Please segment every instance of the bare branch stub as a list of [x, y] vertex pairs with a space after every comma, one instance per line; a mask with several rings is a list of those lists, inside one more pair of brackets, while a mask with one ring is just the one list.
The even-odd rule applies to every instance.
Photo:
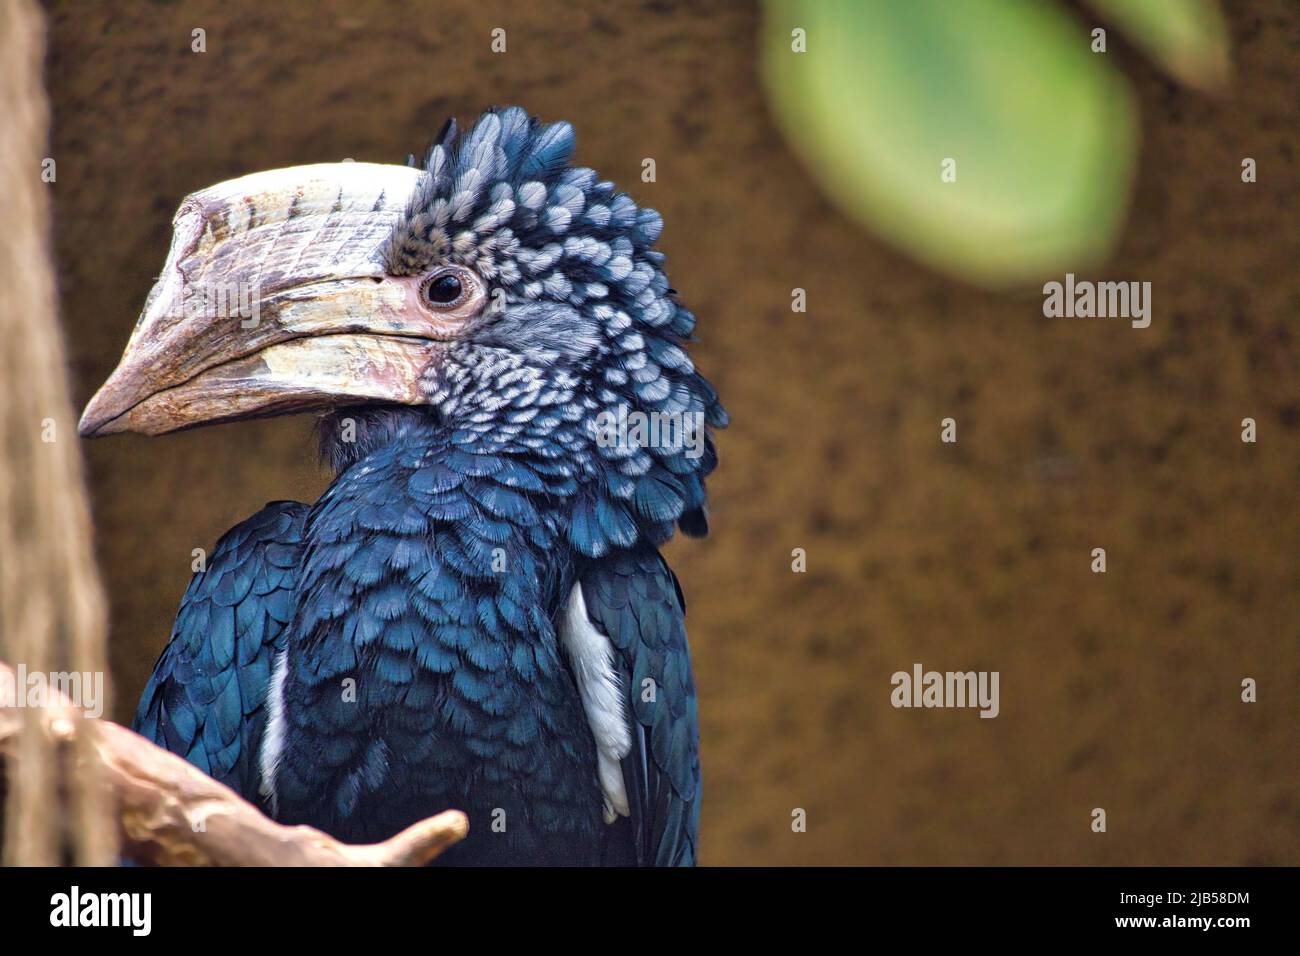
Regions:
[[[469, 830], [466, 815], [453, 809], [418, 822], [385, 841], [366, 845], [346, 845], [313, 827], [280, 825], [236, 793], [183, 760], [124, 727], [105, 720], [71, 721], [72, 703], [53, 690], [41, 717], [42, 729], [56, 746], [69, 747], [78, 733], [93, 733], [93, 749], [116, 805], [124, 855], [137, 862], [160, 865], [291, 866], [417, 866], [425, 864], [463, 838]], [[0, 708], [0, 760], [15, 761], [14, 744], [21, 721], [16, 707]], [[0, 681], [13, 682], [16, 678], [12, 669], [0, 662]]]

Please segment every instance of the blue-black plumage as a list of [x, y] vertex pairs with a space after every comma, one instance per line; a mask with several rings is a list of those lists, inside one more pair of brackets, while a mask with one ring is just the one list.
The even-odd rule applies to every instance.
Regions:
[[[511, 109], [492, 109], [464, 132], [449, 122], [419, 170], [358, 164], [306, 167], [246, 177], [188, 197], [178, 213], [173, 251], [121, 364], [85, 412], [82, 433], [158, 432], [259, 415], [322, 409], [321, 446], [337, 477], [316, 503], [273, 502], [224, 536], [185, 594], [172, 636], [142, 697], [135, 728], [288, 822], [314, 825], [348, 841], [375, 841], [444, 808], [469, 814], [470, 836], [442, 859], [463, 864], [694, 864], [697, 855], [700, 794], [697, 709], [679, 584], [657, 550], [675, 531], [707, 533], [705, 479], [717, 464], [711, 429], [727, 424], [716, 394], [686, 355], [696, 320], [670, 290], [656, 243], [662, 220], [586, 168], [573, 166], [574, 129]], [[175, 289], [240, 280], [254, 286], [260, 316], [192, 314], [174, 304]]]

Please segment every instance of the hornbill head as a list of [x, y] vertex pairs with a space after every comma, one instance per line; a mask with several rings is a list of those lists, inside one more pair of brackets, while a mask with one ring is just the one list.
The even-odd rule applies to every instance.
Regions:
[[[463, 134], [449, 121], [422, 168], [354, 162], [303, 166], [252, 174], [187, 196], [176, 215], [170, 252], [116, 370], [88, 404], [79, 426], [83, 437], [127, 431], [156, 434], [219, 422], [313, 410], [359, 410], [363, 419], [376, 408], [416, 407], [466, 437], [509, 448], [561, 450], [585, 461], [575, 470], [600, 475], [614, 497], [631, 500], [645, 479], [658, 478], [680, 502], [659, 509], [658, 522], [702, 518], [703, 480], [716, 460], [704, 425], [724, 426], [726, 412], [684, 351], [696, 320], [675, 301], [654, 245], [663, 221], [587, 168], [571, 166], [574, 132], [568, 123], [540, 124], [519, 108], [491, 109]], [[691, 456], [692, 433], [679, 426], [666, 442], [608, 441], [609, 424], [638, 414], [697, 426], [702, 453]], [[339, 468], [362, 453], [335, 442], [331, 450]]]

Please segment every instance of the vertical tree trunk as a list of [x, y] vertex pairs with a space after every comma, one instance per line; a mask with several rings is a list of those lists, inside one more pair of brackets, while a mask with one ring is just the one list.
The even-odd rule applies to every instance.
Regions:
[[[0, 432], [0, 657], [38, 674], [62, 671], [104, 672], [104, 600], [94, 564], [78, 441], [65, 376], [65, 359], [58, 325], [50, 246], [50, 191], [59, 186], [43, 178], [48, 151], [49, 112], [42, 79], [45, 38], [43, 14], [31, 0], [6, 0], [0, 4], [0, 192]], [[94, 748], [94, 722], [80, 719], [68, 756], [60, 756], [34, 709], [27, 708], [17, 747], [19, 757], [8, 779], [3, 861], [11, 865], [50, 865], [68, 858], [77, 863], [103, 865], [116, 859], [116, 831], [109, 815]]]

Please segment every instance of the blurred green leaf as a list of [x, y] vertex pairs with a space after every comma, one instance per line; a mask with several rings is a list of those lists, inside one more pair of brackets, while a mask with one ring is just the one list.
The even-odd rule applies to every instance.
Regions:
[[1110, 20], [1119, 25], [1128, 39], [1145, 50], [1173, 76], [1186, 84], [1202, 89], [1217, 89], [1226, 84], [1229, 72], [1229, 38], [1217, 0], [1089, 0], [1090, 5]]
[[[1103, 56], [1091, 53], [1088, 33], [1052, 4], [1019, 0], [974, 3], [939, 0], [772, 0], [766, 8], [763, 71], [777, 120], [818, 181], [844, 210], [931, 266], [986, 285], [1001, 286], [1082, 269], [1108, 252], [1123, 221], [1136, 150], [1135, 112], [1124, 79]], [[941, 162], [956, 160], [956, 182], [941, 182]], [[793, 29], [806, 30], [806, 53], [792, 52]]]

